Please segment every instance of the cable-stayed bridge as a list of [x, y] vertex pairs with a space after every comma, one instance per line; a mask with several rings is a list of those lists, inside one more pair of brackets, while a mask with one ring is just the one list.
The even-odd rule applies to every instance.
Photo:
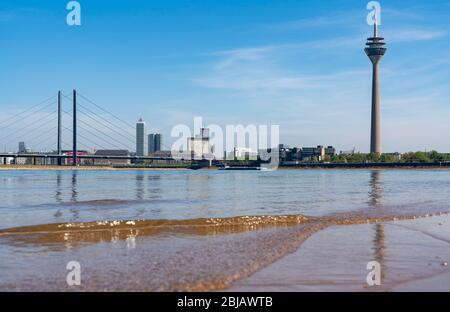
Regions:
[[[61, 92], [25, 109], [4, 118], [0, 118], [0, 151], [0, 158], [12, 158], [16, 160], [20, 158], [43, 159], [54, 159], [58, 165], [67, 164], [75, 165], [79, 164], [81, 159], [92, 159], [131, 160], [137, 162], [147, 160], [173, 160], [173, 157], [159, 157], [139, 156], [135, 155], [136, 143], [136, 131], [134, 126], [96, 103], [87, 97], [74, 90], [71, 94], [65, 94]], [[96, 150], [126, 150], [131, 153], [127, 156], [105, 155], [95, 155]], [[25, 142], [32, 151], [26, 150], [20, 150], [19, 142]]]

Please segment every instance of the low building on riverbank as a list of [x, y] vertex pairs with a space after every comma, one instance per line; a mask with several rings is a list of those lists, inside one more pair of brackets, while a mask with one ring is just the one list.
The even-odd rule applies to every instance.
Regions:
[[0, 165], [13, 165], [14, 163], [14, 158], [12, 157], [0, 157]]
[[326, 157], [331, 158], [336, 155], [336, 150], [333, 146], [329, 146], [325, 147], [326, 146], [319, 145], [315, 147], [290, 147], [282, 144], [281, 143], [279, 147], [280, 157], [280, 162], [290, 162], [321, 161], [325, 161]]
[[95, 156], [97, 156], [106, 157], [102, 159], [95, 159], [94, 162], [95, 165], [121, 166], [127, 166], [131, 164], [131, 160], [129, 159], [111, 159], [105, 158], [110, 156], [115, 157], [130, 157], [130, 152], [127, 150], [100, 150], [96, 151]]

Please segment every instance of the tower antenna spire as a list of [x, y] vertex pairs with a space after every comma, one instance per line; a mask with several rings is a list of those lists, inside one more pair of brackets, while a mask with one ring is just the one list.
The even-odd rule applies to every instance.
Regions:
[[378, 23], [377, 14], [375, 14], [374, 27], [374, 38], [377, 38], [378, 36]]

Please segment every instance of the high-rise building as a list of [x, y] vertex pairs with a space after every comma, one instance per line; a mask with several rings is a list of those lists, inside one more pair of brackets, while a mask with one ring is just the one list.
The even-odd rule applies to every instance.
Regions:
[[148, 135], [148, 154], [153, 153], [161, 151], [162, 137], [162, 135], [158, 133], [153, 133]]
[[161, 151], [162, 139], [162, 135], [158, 133], [155, 133], [154, 136], [154, 144], [155, 152]]
[[387, 49], [383, 46], [385, 45], [384, 38], [380, 37], [378, 33], [378, 28], [377, 21], [375, 21], [374, 26], [374, 33], [373, 37], [369, 37], [367, 40], [365, 51], [367, 55], [370, 59], [373, 65], [372, 90], [372, 102], [371, 125], [371, 141], [370, 152], [372, 153], [381, 154], [382, 150], [381, 143], [381, 120], [380, 105], [379, 82], [379, 77], [378, 72], [379, 68], [378, 64], [384, 55]]
[[155, 143], [154, 134], [149, 134], [148, 137], [148, 152], [149, 156], [150, 154], [155, 152]]
[[143, 120], [142, 117], [136, 124], [136, 156], [146, 156], [147, 154], [148, 148], [148, 144], [147, 129], [146, 124]]
[[18, 153], [26, 153], [27, 151], [26, 147], [25, 142], [19, 142], [18, 147]]

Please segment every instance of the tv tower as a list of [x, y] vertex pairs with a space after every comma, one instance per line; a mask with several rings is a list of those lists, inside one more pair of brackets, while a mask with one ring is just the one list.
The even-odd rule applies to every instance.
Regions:
[[379, 68], [378, 64], [384, 55], [387, 49], [383, 46], [385, 45], [384, 38], [379, 37], [378, 30], [378, 22], [375, 17], [374, 28], [374, 32], [373, 37], [368, 37], [365, 50], [373, 65], [372, 92], [372, 102], [371, 125], [371, 144], [370, 153], [382, 154], [381, 141], [381, 120], [380, 105], [379, 82], [379, 73], [378, 75]]

